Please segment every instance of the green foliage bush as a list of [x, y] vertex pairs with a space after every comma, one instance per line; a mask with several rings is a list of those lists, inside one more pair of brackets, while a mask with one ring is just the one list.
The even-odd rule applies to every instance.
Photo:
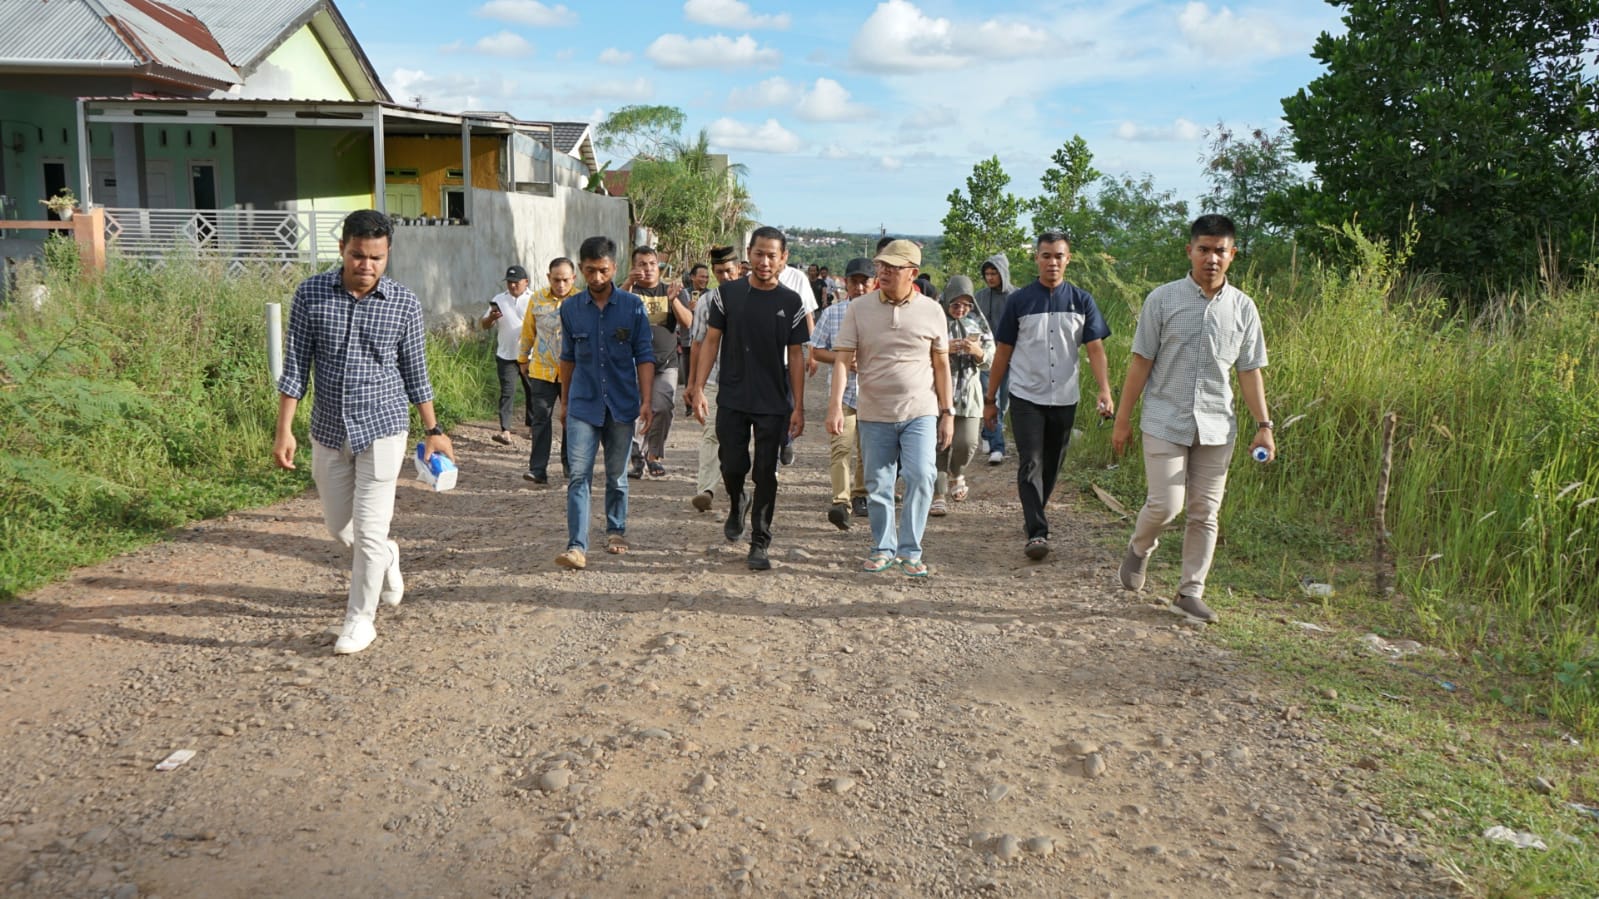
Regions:
[[[51, 247], [44, 267], [25, 274], [19, 296], [30, 297], [36, 284], [48, 292], [38, 308], [18, 301], [0, 311], [0, 479], [0, 601], [71, 569], [158, 537], [172, 526], [293, 495], [309, 486], [309, 464], [294, 472], [279, 471], [269, 460], [278, 401], [266, 365], [264, 303], [283, 302], [285, 324], [294, 285], [305, 272], [253, 271], [230, 277], [217, 262], [176, 258], [155, 269], [114, 259], [104, 277], [90, 285], [77, 278], [77, 256], [63, 247]], [[493, 376], [484, 342], [430, 339], [429, 356], [442, 422], [489, 415]], [[306, 448], [305, 402], [296, 430]]]

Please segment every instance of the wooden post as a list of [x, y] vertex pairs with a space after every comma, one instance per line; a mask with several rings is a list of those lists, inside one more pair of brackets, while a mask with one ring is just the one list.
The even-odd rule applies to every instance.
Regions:
[[105, 225], [105, 212], [103, 207], [93, 207], [74, 214], [71, 224], [78, 245], [80, 260], [80, 269], [84, 279], [90, 281], [97, 280], [104, 271], [106, 266]]
[[1375, 577], [1375, 591], [1378, 597], [1386, 597], [1393, 588], [1393, 565], [1386, 520], [1386, 504], [1390, 486], [1393, 446], [1397, 423], [1397, 413], [1391, 412], [1385, 415], [1383, 421], [1383, 440], [1375, 509], [1375, 551], [1374, 555]]

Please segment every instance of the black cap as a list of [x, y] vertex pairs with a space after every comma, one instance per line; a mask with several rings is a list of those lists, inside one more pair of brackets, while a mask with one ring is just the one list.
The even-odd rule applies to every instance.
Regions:
[[857, 257], [850, 260], [846, 265], [845, 274], [846, 278], [858, 275], [870, 277], [875, 276], [875, 266], [872, 260], [864, 257]]
[[506, 271], [504, 279], [507, 282], [511, 282], [529, 279], [529, 275], [523, 267], [519, 265], [512, 265]]

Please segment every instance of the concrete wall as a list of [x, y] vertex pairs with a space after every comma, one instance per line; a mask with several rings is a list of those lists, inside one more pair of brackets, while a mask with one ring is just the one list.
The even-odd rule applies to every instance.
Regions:
[[397, 226], [388, 274], [417, 292], [431, 325], [458, 325], [467, 317], [480, 313], [490, 297], [504, 289], [501, 280], [508, 265], [520, 264], [528, 269], [535, 290], [544, 287], [548, 261], [563, 255], [576, 260], [579, 244], [589, 236], [607, 235], [618, 243], [618, 259], [625, 262], [632, 246], [628, 242], [628, 208], [626, 200], [557, 186], [553, 198], [473, 189], [474, 223], [466, 226]]

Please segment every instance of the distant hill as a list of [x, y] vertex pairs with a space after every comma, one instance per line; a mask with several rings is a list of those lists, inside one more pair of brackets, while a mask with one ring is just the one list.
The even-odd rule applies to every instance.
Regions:
[[[790, 263], [808, 267], [812, 263], [828, 267], [835, 276], [841, 276], [849, 260], [857, 256], [872, 257], [881, 234], [872, 233], [847, 232], [835, 229], [795, 228], [782, 228], [788, 239]], [[913, 240], [923, 247], [923, 268], [937, 271], [941, 265], [942, 236], [924, 236], [891, 234], [892, 237], [902, 237]]]

